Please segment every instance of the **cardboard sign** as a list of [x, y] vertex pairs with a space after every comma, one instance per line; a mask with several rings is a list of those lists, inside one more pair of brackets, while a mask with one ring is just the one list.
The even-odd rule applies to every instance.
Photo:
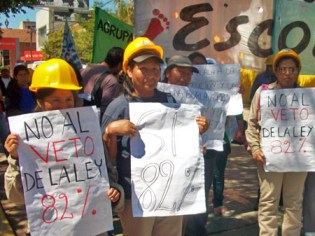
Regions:
[[204, 164], [201, 145], [199, 137], [199, 130], [195, 118], [200, 112], [200, 107], [195, 105], [179, 104], [169, 104], [165, 105], [158, 103], [130, 103], [130, 120], [138, 126], [139, 132], [136, 136], [131, 139], [131, 167], [132, 197], [133, 215], [136, 217], [159, 216], [170, 216], [202, 213], [206, 211], [205, 201], [204, 178]]
[[305, 89], [299, 88], [293, 89], [263, 90], [261, 93], [260, 104], [261, 102], [261, 126], [262, 150], [266, 157], [266, 171], [279, 172], [300, 172], [315, 171], [315, 157], [314, 153], [315, 141], [314, 118], [315, 104], [315, 88], [309, 88]]
[[96, 110], [91, 107], [76, 108], [35, 113], [18, 116], [9, 117], [10, 131], [20, 136], [18, 152], [27, 213], [32, 235], [97, 235], [113, 228], [111, 204], [107, 196], [107, 191], [109, 187], [108, 178], [101, 134], [97, 115]]

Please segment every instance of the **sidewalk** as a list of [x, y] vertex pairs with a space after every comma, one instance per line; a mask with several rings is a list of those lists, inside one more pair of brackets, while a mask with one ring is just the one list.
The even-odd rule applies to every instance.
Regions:
[[[215, 236], [253, 236], [258, 235], [257, 215], [257, 211], [254, 210], [257, 196], [258, 183], [255, 164], [249, 155], [241, 145], [232, 144], [232, 152], [229, 157], [226, 171], [225, 194], [225, 204], [228, 209], [235, 211], [233, 215], [229, 217], [217, 217], [210, 213], [209, 215], [207, 227], [208, 235]], [[14, 205], [4, 198], [5, 197], [1, 172], [5, 169], [5, 160], [3, 155], [0, 155], [0, 201], [5, 213], [5, 218], [1, 213], [1, 207], [0, 210], [0, 229], [1, 235], [9, 236], [14, 235], [25, 235], [27, 228], [26, 216], [24, 207]], [[115, 218], [114, 223], [117, 235], [122, 235], [120, 226], [119, 219]], [[12, 228], [10, 233], [10, 224]]]
[[257, 212], [255, 209], [257, 199], [258, 183], [256, 167], [252, 158], [245, 150], [243, 145], [232, 144], [232, 151], [228, 158], [226, 170], [225, 187], [224, 195], [225, 197], [224, 203], [227, 208], [235, 211], [233, 215], [229, 217], [218, 217], [213, 214], [209, 213], [207, 228], [209, 235], [224, 236], [230, 235], [241, 236], [253, 236], [258, 235], [259, 229], [257, 219]]

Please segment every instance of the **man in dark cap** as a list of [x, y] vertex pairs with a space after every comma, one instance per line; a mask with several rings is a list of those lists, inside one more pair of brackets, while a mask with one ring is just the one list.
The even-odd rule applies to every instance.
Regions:
[[167, 63], [167, 66], [164, 72], [165, 78], [164, 77], [164, 82], [171, 84], [179, 85], [184, 86], [188, 86], [191, 80], [193, 73], [199, 73], [198, 68], [194, 67], [192, 63], [188, 57], [176, 55], [170, 58]]

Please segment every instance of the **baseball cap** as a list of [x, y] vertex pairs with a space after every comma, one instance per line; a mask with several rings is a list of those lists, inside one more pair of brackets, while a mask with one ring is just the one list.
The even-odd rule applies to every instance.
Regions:
[[135, 56], [132, 60], [138, 63], [142, 62], [150, 58], [154, 58], [158, 60], [160, 63], [164, 63], [164, 62], [159, 55], [153, 52], [152, 53], [148, 52], [145, 52], [147, 53], [137, 56]]
[[195, 67], [193, 65], [189, 58], [184, 56], [179, 55], [175, 55], [168, 60], [166, 70], [174, 68], [175, 66], [184, 67], [188, 67], [192, 68], [192, 71], [196, 73], [199, 73], [199, 70]]

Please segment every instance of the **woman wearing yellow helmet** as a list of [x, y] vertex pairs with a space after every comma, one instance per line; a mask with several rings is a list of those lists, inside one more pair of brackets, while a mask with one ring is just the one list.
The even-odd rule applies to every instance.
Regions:
[[273, 62], [273, 70], [276, 76], [277, 81], [267, 85], [260, 86], [255, 93], [251, 105], [248, 120], [248, 127], [246, 131], [246, 138], [251, 150], [252, 155], [257, 164], [257, 169], [260, 186], [260, 193], [258, 214], [258, 218], [260, 230], [260, 235], [278, 235], [278, 209], [281, 190], [283, 194], [284, 214], [282, 225], [282, 235], [301, 235], [302, 222], [302, 205], [305, 180], [307, 176], [307, 172], [279, 172], [265, 171], [264, 166], [266, 163], [266, 158], [262, 149], [261, 138], [261, 127], [260, 104], [260, 94], [263, 89], [293, 89], [299, 87], [297, 83], [298, 77], [302, 67], [301, 59], [297, 53], [291, 49], [283, 49], [275, 55]]
[[[34, 110], [39, 111], [47, 111], [61, 109], [74, 108], [77, 91], [81, 89], [78, 83], [74, 69], [65, 61], [61, 59], [50, 59], [37, 67], [32, 78], [32, 83], [29, 88], [35, 95], [37, 106]], [[7, 198], [11, 201], [17, 204], [24, 204], [24, 198], [20, 172], [18, 164], [18, 151], [19, 139], [18, 134], [10, 134], [5, 141], [5, 147], [9, 153], [8, 159], [9, 165], [5, 174], [5, 187]], [[108, 196], [112, 202], [118, 202], [121, 193], [115, 188], [110, 188], [108, 192]]]
[[147, 38], [143, 37], [139, 37], [130, 43], [125, 50], [123, 65], [123, 69], [126, 74], [124, 81], [124, 94], [120, 96], [111, 102], [104, 113], [102, 123], [103, 137], [109, 152], [111, 158], [116, 160], [119, 179], [118, 183], [122, 185], [125, 191], [125, 210], [119, 214], [123, 230], [124, 236], [141, 236], [160, 235], [181, 236], [182, 216], [156, 217], [133, 217], [132, 213], [131, 196], [131, 182], [130, 184], [131, 175], [130, 146], [129, 147], [130, 137], [135, 135], [138, 131], [136, 125], [129, 121], [129, 102], [156, 102], [163, 103], [174, 102], [175, 100], [171, 95], [161, 92], [156, 89], [157, 84], [160, 80], [163, 51], [161, 47], [155, 44]]

